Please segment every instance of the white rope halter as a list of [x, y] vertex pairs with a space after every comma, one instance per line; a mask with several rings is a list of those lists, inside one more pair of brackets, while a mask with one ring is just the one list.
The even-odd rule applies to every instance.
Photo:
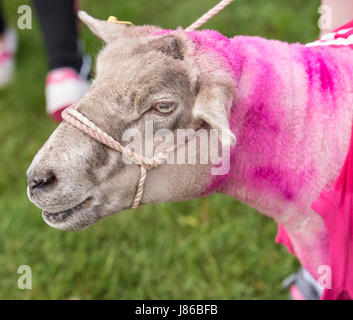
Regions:
[[94, 139], [114, 150], [120, 152], [135, 163], [140, 166], [140, 176], [138, 181], [136, 194], [132, 204], [131, 208], [137, 208], [142, 198], [147, 171], [160, 165], [165, 164], [169, 153], [173, 151], [178, 147], [184, 144], [174, 145], [162, 151], [150, 159], [138, 154], [131, 150], [122, 146], [119, 142], [105, 132], [88, 119], [82, 114], [76, 110], [71, 108], [68, 108], [62, 112], [62, 118], [67, 122], [81, 131], [85, 133]]

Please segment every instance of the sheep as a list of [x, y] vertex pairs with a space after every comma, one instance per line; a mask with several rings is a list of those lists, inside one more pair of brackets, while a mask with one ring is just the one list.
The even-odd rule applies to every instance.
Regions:
[[[287, 245], [313, 277], [317, 279], [319, 266], [330, 265], [329, 235], [323, 219], [311, 206], [323, 190], [330, 188], [338, 177], [349, 149], [353, 114], [352, 101], [353, 66], [351, 48], [295, 44], [255, 37], [236, 36], [228, 38], [215, 31], [207, 30], [188, 32], [182, 29], [168, 30], [153, 26], [129, 26], [96, 19], [81, 11], [78, 16], [106, 45], [98, 54], [95, 79], [86, 95], [72, 107], [120, 143], [126, 130], [137, 129], [144, 135], [146, 121], [154, 122], [153, 130], [166, 129], [175, 132], [180, 129], [204, 129], [208, 132], [214, 129], [222, 133], [221, 145], [229, 148], [229, 171], [220, 175], [211, 174], [214, 163], [170, 164], [161, 165], [149, 171], [141, 199], [141, 204], [171, 201], [184, 201], [216, 193], [223, 193], [245, 203], [272, 218], [280, 225], [279, 240]], [[122, 155], [90, 137], [67, 122], [62, 122], [35, 157], [28, 171], [28, 193], [32, 202], [43, 210], [42, 217], [50, 226], [65, 230], [79, 230], [98, 221], [102, 218], [130, 207], [135, 195], [140, 170], [138, 165], [125, 163]], [[211, 147], [199, 144], [198, 155]]]

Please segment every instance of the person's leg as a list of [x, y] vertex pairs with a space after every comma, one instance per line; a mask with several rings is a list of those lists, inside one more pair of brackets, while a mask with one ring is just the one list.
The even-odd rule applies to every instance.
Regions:
[[78, 46], [78, 37], [76, 11], [74, 0], [32, 0], [38, 17], [48, 55], [49, 65], [50, 70], [63, 67], [71, 67], [79, 73], [82, 63], [82, 55]]
[[284, 280], [282, 284], [284, 288], [289, 288], [290, 290], [289, 296], [291, 300], [319, 300], [324, 290], [319, 286], [318, 282], [314, 279], [308, 271], [302, 267], [295, 273], [291, 275]]
[[15, 58], [17, 47], [17, 37], [15, 31], [6, 25], [1, 5], [1, 0], [0, 1], [0, 88], [4, 87], [12, 80], [15, 69]]
[[2, 10], [2, 5], [0, 0], [0, 37], [2, 36], [5, 30], [5, 22]]
[[79, 100], [88, 89], [90, 84], [87, 79], [90, 67], [90, 60], [87, 56], [83, 56], [79, 46], [76, 13], [76, 4], [74, 0], [32, 0], [38, 16], [48, 56], [50, 72], [47, 74], [45, 91], [46, 95], [46, 105], [47, 113], [58, 122], [62, 121], [61, 112], [66, 108]]
[[324, 22], [324, 27], [321, 31], [321, 35], [332, 31], [347, 23], [353, 19], [353, 0], [322, 0], [321, 14], [321, 18]]

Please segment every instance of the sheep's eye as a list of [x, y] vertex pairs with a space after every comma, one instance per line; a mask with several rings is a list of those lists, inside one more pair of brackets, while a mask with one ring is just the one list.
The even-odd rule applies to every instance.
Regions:
[[154, 109], [158, 112], [164, 114], [168, 114], [174, 111], [175, 108], [175, 104], [172, 102], [159, 102], [154, 105]]

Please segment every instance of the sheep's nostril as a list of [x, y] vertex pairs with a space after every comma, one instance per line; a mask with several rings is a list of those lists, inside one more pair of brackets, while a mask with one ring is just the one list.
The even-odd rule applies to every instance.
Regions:
[[44, 180], [42, 179], [33, 179], [33, 180], [29, 182], [29, 187], [32, 189], [38, 188], [42, 186], [44, 184]]
[[52, 172], [48, 172], [48, 173], [43, 176], [45, 177], [34, 177], [30, 179], [28, 183], [30, 191], [33, 192], [36, 190], [41, 189], [45, 187], [48, 187], [52, 185], [56, 182], [57, 179], [54, 173]]

